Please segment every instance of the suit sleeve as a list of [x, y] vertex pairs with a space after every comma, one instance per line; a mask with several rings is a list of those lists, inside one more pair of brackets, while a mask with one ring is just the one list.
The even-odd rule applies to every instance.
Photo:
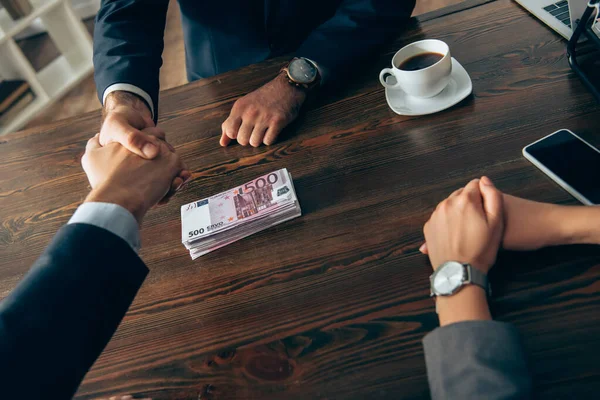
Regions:
[[532, 385], [519, 334], [512, 325], [495, 321], [467, 321], [438, 328], [426, 336], [423, 341], [431, 396], [433, 400], [444, 399], [526, 399], [531, 397]]
[[415, 0], [344, 0], [338, 8], [333, 17], [324, 23], [311, 33], [295, 54], [299, 57], [305, 57], [317, 63], [321, 74], [323, 84], [338, 84], [342, 78], [360, 62], [388, 40], [399, 33], [410, 17], [415, 4]]
[[148, 106], [154, 110], [155, 123], [157, 118], [159, 85], [159, 71], [162, 64], [162, 54], [164, 46], [164, 33], [168, 4], [168, 0], [102, 0], [101, 6], [96, 18], [94, 34], [94, 59], [95, 79], [99, 98], [102, 103], [105, 90], [115, 84], [126, 84], [140, 89], [149, 95], [152, 103]]
[[85, 375], [111, 338], [134, 298], [148, 271], [143, 262], [126, 242], [114, 234], [93, 225], [75, 223], [64, 226], [56, 235], [52, 242], [15, 289], [0, 304], [0, 376], [3, 396], [7, 398], [41, 398], [63, 399], [71, 398]]

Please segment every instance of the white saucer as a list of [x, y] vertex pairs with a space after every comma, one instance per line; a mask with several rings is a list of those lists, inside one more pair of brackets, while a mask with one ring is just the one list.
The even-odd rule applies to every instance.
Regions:
[[[415, 97], [408, 95], [401, 89], [385, 89], [386, 100], [390, 108], [396, 113], [400, 115], [413, 116], [425, 115], [435, 113], [446, 109], [456, 104], [468, 96], [472, 91], [472, 82], [467, 72], [461, 64], [454, 58], [452, 58], [452, 70], [450, 82], [444, 90], [434, 97], [425, 99]], [[391, 75], [385, 80], [391, 84], [395, 84], [395, 78]]]

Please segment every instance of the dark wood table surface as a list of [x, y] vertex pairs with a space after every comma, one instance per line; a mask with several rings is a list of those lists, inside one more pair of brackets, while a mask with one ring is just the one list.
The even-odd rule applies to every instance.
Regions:
[[[236, 99], [264, 83], [279, 69], [281, 58], [163, 92], [160, 125], [194, 172], [195, 180], [168, 205], [151, 210], [143, 224], [141, 256], [152, 270], [122, 324], [81, 386], [77, 398], [92, 398], [129, 393], [163, 399], [421, 399], [429, 397], [421, 339], [438, 325], [428, 285], [431, 266], [418, 249], [423, 240], [422, 227], [434, 206], [448, 194], [471, 179], [486, 174], [505, 192], [541, 201], [573, 205], [577, 202], [522, 157], [523, 146], [562, 127], [571, 129], [599, 147], [600, 107], [568, 67], [564, 40], [510, 0], [486, 1], [478, 0], [441, 10], [412, 20], [404, 34], [372, 61], [372, 66], [338, 93], [320, 96], [274, 146], [255, 149], [236, 146], [219, 147], [220, 126]], [[572, 246], [527, 253], [503, 253], [493, 274], [495, 318], [515, 324], [523, 334], [539, 398], [589, 398], [600, 391], [600, 247]], [[95, 113], [0, 138], [0, 299], [12, 290], [61, 225], [66, 223], [89, 189], [79, 162], [86, 142], [99, 129], [99, 115]], [[179, 207], [285, 166], [292, 172], [304, 215], [192, 261], [181, 243]], [[400, 117], [389, 109], [377, 77], [399, 47], [422, 38], [444, 39], [473, 79], [473, 95], [453, 108], [432, 116]]]

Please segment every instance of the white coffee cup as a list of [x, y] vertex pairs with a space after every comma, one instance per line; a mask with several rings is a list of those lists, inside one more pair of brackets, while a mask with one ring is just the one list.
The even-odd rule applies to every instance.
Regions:
[[[440, 93], [449, 83], [452, 70], [452, 64], [449, 46], [445, 42], [435, 39], [428, 39], [415, 42], [408, 45], [399, 50], [392, 59], [392, 68], [384, 68], [380, 73], [379, 77], [382, 85], [389, 89], [401, 89], [407, 94], [411, 96], [423, 98], [430, 98]], [[437, 53], [444, 56], [434, 64], [425, 68], [417, 70], [404, 70], [397, 68], [404, 62], [411, 58], [424, 53]], [[395, 84], [386, 83], [385, 79], [388, 74], [394, 76], [396, 80]]]

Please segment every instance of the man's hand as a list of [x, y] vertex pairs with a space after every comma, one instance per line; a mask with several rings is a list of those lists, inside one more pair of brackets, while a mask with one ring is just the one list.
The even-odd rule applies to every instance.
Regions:
[[237, 100], [234, 105], [228, 118], [222, 125], [222, 136], [220, 142], [221, 146], [227, 146], [231, 140], [236, 139], [238, 143], [244, 146], [249, 144], [258, 148], [262, 143], [269, 145], [273, 144], [282, 129], [296, 119], [300, 109], [306, 98], [305, 91], [290, 84], [285, 74], [279, 74], [277, 77], [260, 88]]
[[[132, 152], [144, 158], [152, 159], [160, 153], [159, 148], [159, 139], [165, 140], [165, 135], [163, 131], [155, 127], [149, 108], [143, 100], [137, 96], [131, 93], [120, 91], [116, 91], [109, 94], [106, 99], [103, 110], [103, 121], [100, 133], [99, 140], [100, 144], [104, 146], [110, 143], [119, 143]], [[142, 131], [149, 128], [153, 128], [153, 135], [144, 134]]]
[[465, 187], [457, 190], [445, 200], [439, 204], [424, 228], [424, 232], [430, 260], [434, 270], [446, 261], [457, 261], [463, 263], [468, 263], [486, 273], [490, 270], [496, 259], [497, 254], [503, 235], [504, 224], [503, 203], [502, 193], [497, 190], [489, 178], [484, 177], [480, 180], [473, 180]]
[[159, 141], [158, 154], [154, 160], [146, 160], [131, 152], [117, 143], [111, 143], [101, 147], [98, 134], [88, 141], [85, 154], [82, 159], [82, 166], [88, 177], [92, 190], [85, 202], [106, 202], [120, 205], [129, 210], [140, 223], [145, 213], [167, 195], [172, 189], [172, 184], [179, 186], [185, 182], [179, 177], [186, 168], [177, 155], [169, 149], [165, 142]]

